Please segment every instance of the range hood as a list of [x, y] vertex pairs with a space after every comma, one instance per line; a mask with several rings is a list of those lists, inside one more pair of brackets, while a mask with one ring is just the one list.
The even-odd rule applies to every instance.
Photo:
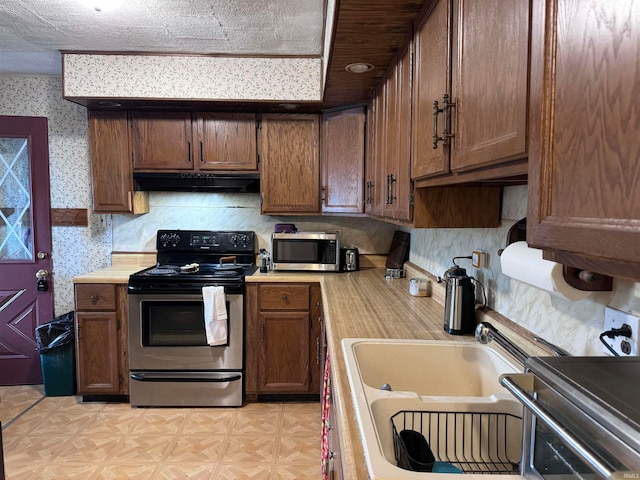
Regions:
[[253, 193], [260, 191], [259, 174], [255, 173], [239, 174], [205, 173], [134, 173], [133, 177], [135, 190], [142, 191], [171, 191], [194, 192], [230, 192]]

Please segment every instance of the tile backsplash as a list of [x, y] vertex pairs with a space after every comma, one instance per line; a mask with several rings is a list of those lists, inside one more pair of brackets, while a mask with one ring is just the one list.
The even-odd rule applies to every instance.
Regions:
[[[356, 245], [362, 253], [386, 253], [396, 226], [363, 217], [273, 217], [259, 215], [259, 194], [150, 193], [150, 213], [141, 216], [92, 214], [86, 109], [62, 99], [62, 81], [57, 77], [0, 76], [0, 115], [43, 116], [49, 119], [51, 198], [53, 208], [86, 208], [90, 211], [88, 227], [53, 227], [53, 250], [56, 315], [73, 309], [73, 277], [110, 265], [110, 252], [154, 252], [156, 230], [163, 228], [204, 229], [240, 229], [257, 231], [261, 248], [269, 248], [269, 237], [275, 223], [294, 223], [302, 230], [340, 230], [344, 244]], [[489, 268], [476, 271], [470, 264], [460, 263], [482, 282], [489, 290], [488, 303], [492, 308], [535, 333], [578, 355], [601, 355], [602, 349], [597, 337], [602, 330], [605, 306], [609, 304], [623, 311], [640, 314], [640, 283], [614, 279], [614, 290], [609, 293], [596, 293], [586, 299], [571, 303], [507, 277], [501, 273], [497, 251], [505, 246], [507, 230], [526, 214], [526, 186], [504, 188], [501, 226], [494, 229], [408, 229], [411, 234], [410, 260], [435, 275], [441, 275], [450, 267], [452, 256], [470, 255], [473, 249], [489, 252]]]
[[460, 260], [458, 264], [467, 269], [468, 274], [478, 278], [487, 289], [489, 306], [503, 315], [520, 324], [534, 333], [566, 349], [574, 355], [602, 355], [602, 346], [597, 337], [603, 329], [605, 305], [609, 305], [624, 311], [640, 314], [640, 283], [615, 278], [613, 292], [597, 292], [580, 301], [570, 302], [508, 277], [502, 273], [497, 251], [506, 246], [507, 232], [512, 225], [526, 216], [527, 200], [527, 186], [504, 188], [501, 225], [494, 229], [411, 229], [410, 261], [436, 275], [442, 275], [452, 264], [452, 257], [470, 255], [474, 249], [488, 252], [489, 268], [475, 269], [469, 260]]
[[364, 217], [346, 217], [264, 216], [260, 214], [260, 195], [256, 193], [234, 193], [230, 194], [158, 192], [150, 192], [150, 213], [141, 216], [113, 215], [113, 250], [123, 252], [142, 251], [155, 252], [155, 236], [158, 229], [252, 230], [256, 232], [260, 248], [270, 249], [270, 236], [275, 223], [294, 223], [299, 231], [340, 231], [342, 245], [356, 246], [364, 254], [387, 254], [396, 226]]

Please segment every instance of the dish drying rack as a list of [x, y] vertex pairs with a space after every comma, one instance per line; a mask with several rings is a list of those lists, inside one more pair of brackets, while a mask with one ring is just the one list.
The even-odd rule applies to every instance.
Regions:
[[395, 458], [401, 468], [412, 470], [411, 465], [416, 465], [416, 460], [411, 457], [399, 433], [404, 430], [411, 430], [421, 433], [425, 438], [436, 460], [449, 463], [466, 473], [489, 474], [519, 474], [522, 437], [522, 418], [508, 413], [479, 412], [425, 411], [416, 411], [402, 410], [391, 417]]

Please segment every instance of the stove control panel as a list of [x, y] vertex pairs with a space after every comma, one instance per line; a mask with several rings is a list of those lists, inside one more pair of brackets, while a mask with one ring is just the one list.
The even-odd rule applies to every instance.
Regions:
[[188, 252], [207, 251], [214, 253], [218, 252], [231, 253], [250, 253], [254, 252], [255, 244], [255, 233], [251, 231], [202, 231], [180, 230], [160, 230], [157, 234], [157, 249], [159, 252], [170, 251], [184, 251]]

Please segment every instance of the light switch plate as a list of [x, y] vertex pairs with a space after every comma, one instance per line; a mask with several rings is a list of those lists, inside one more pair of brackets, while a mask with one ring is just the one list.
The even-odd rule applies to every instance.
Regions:
[[[638, 356], [639, 349], [640, 317], [606, 306], [605, 311], [604, 332], [615, 328], [620, 328], [625, 324], [629, 325], [632, 331], [632, 335], [629, 339], [621, 336], [613, 338], [603, 337], [604, 341], [608, 343], [620, 356]], [[603, 345], [603, 352], [613, 357], [611, 352]], [[623, 342], [628, 342], [623, 346]]]

